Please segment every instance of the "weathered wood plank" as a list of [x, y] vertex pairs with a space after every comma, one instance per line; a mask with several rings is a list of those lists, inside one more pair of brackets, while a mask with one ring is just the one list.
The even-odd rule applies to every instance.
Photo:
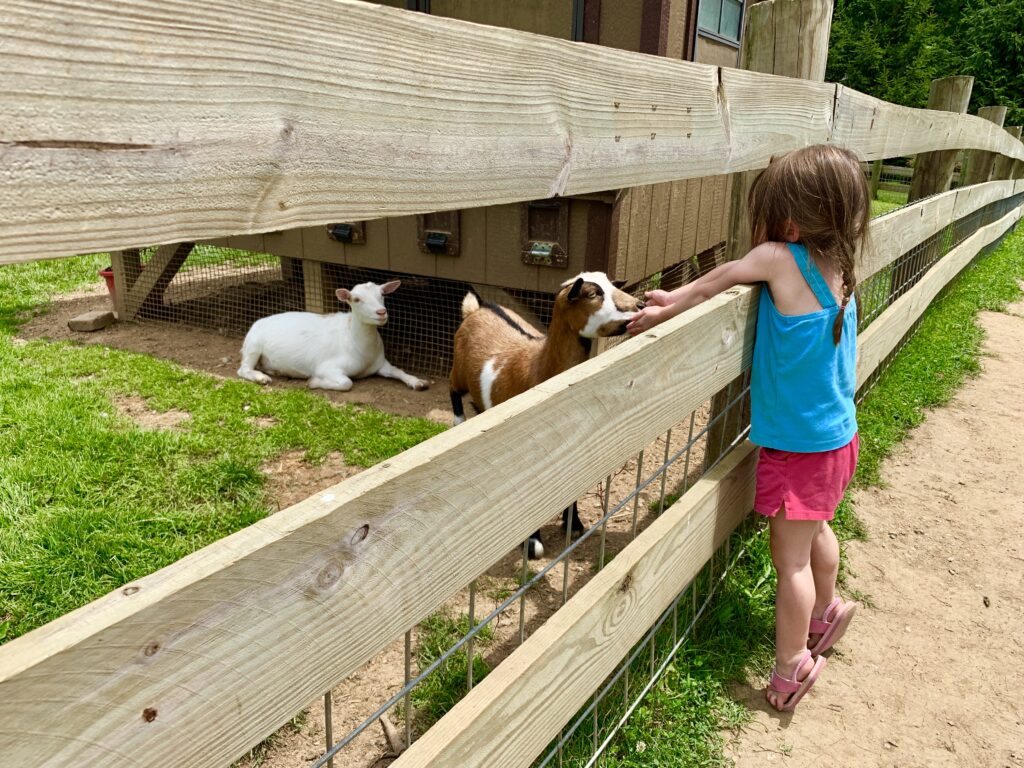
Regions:
[[145, 264], [130, 287], [124, 291], [123, 314], [118, 313], [121, 320], [131, 320], [147, 305], [153, 306], [159, 304], [167, 287], [174, 276], [184, 263], [193, 248], [193, 242], [160, 246]]
[[654, 189], [654, 185], [644, 185], [630, 189], [631, 201], [628, 244], [626, 254], [625, 279], [629, 285], [645, 277], [648, 247], [651, 234], [652, 200]]
[[[965, 186], [981, 183], [988, 181], [992, 173], [994, 163], [998, 155], [993, 153], [980, 150], [975, 150], [967, 153], [966, 170], [963, 182]], [[1004, 123], [1008, 107], [1002, 106], [988, 106], [979, 109], [978, 116], [1002, 127]]]
[[[994, 180], [1003, 180], [1011, 178], [1015, 161], [1005, 156], [1000, 155], [996, 157], [993, 167], [991, 178]], [[1004, 128], [1010, 136], [1019, 140], [1022, 132], [1022, 126], [1009, 126]]]
[[736, 450], [659, 517], [508, 658], [394, 763], [395, 768], [438, 766], [516, 768], [528, 766], [611, 673], [753, 507], [757, 447], [748, 442]]
[[883, 104], [840, 88], [845, 115], [830, 135], [835, 86], [826, 86], [654, 57], [345, 0], [305, 0], [291, 5], [265, 0], [230, 6], [189, 0], [138, 0], [127, 15], [118, 0], [10, 0], [6, 5], [0, 68], [5, 74], [5, 119], [0, 126], [0, 263], [136, 246], [496, 204], [763, 168], [771, 154], [829, 139], [854, 146], [866, 159], [952, 147], [980, 148], [1024, 159], [1024, 146], [984, 120], [886, 106], [885, 139], [879, 142], [865, 115]]
[[949, 191], [926, 199], [874, 219], [870, 222], [870, 246], [865, 253], [860, 254], [857, 270], [858, 280], [863, 281], [897, 259], [953, 221], [957, 220], [992, 202], [1011, 196], [1014, 190], [1014, 182], [1002, 181], [983, 184]]
[[999, 220], [980, 229], [951, 251], [925, 273], [917, 283], [874, 320], [860, 336], [858, 342], [858, 364], [857, 387], [861, 386], [898, 343], [944, 287], [975, 257], [982, 247], [996, 239], [1020, 218], [1022, 209], [1018, 208]]
[[[554, 514], [686, 415], [750, 364], [757, 291], [740, 287], [640, 337], [635, 338], [374, 468], [220, 541], [0, 648], [0, 755], [19, 768], [66, 765], [222, 767], [431, 612]], [[593, 431], [615, 430], [615, 441], [593, 441]], [[666, 344], [680, 352], [665, 358]], [[556, 449], [565, 461], [548, 460]]]
[[[933, 194], [941, 193], [949, 189], [957, 154], [955, 150], [944, 150], [921, 153], [915, 159], [913, 175], [907, 201], [913, 202]], [[928, 104], [929, 109], [944, 110], [956, 113], [966, 113], [974, 81], [972, 76], [955, 76], [932, 80]]]

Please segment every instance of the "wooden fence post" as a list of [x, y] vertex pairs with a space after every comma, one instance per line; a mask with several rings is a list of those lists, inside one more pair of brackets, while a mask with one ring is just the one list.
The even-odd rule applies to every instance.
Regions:
[[[958, 150], [942, 150], [918, 154], [916, 158], [908, 199], [908, 203], [949, 189], [956, 157]], [[932, 81], [927, 109], [965, 113], [969, 102], [974, 80], [973, 76], [953, 76]]]
[[[765, 0], [747, 7], [740, 57], [740, 68], [765, 73], [824, 82], [832, 14], [832, 0]], [[729, 404], [741, 394], [742, 376], [713, 398], [711, 411], [712, 425], [708, 433], [705, 466], [710, 466], [718, 459], [749, 416], [749, 400], [730, 409]], [[747, 195], [760, 170], [735, 173], [732, 178], [726, 260], [736, 260], [751, 249], [750, 226], [747, 208]]]
[[[988, 181], [993, 169], [995, 159], [1000, 156], [995, 153], [979, 150], [973, 150], [966, 153], [967, 161], [966, 169], [961, 172], [960, 186], [967, 186]], [[1008, 107], [1002, 106], [981, 107], [978, 112], [978, 116], [1003, 127]]]
[[880, 183], [880, 179], [883, 169], [884, 159], [879, 159], [872, 162], [872, 166], [871, 175], [869, 183], [869, 196], [872, 201], [876, 199]]
[[[950, 187], [958, 150], [943, 150], [921, 153], [916, 156], [908, 197], [908, 204], [929, 196], [947, 191]], [[973, 76], [952, 76], [931, 81], [928, 109], [965, 113], [969, 102], [974, 80]], [[933, 262], [937, 241], [923, 248], [894, 267], [891, 274], [889, 296], [890, 303], [911, 288], [921, 277], [925, 265]], [[963, 169], [959, 178], [962, 186], [965, 182]]]
[[[993, 167], [991, 177], [992, 180], [1006, 180], [1016, 177], [1015, 170], [1015, 166], [1019, 164], [1011, 158], [1001, 155], [997, 155]], [[1022, 126], [1009, 126], [1004, 129], [1014, 138], [1020, 139], [1022, 131]]]

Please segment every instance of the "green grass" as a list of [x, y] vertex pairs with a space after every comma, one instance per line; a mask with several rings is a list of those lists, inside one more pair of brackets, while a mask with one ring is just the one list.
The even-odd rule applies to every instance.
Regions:
[[899, 192], [884, 190], [877, 190], [875, 199], [871, 201], [871, 217], [879, 216], [906, 205], [908, 196], [906, 192]]
[[[312, 465], [339, 450], [348, 464], [368, 467], [444, 430], [427, 420], [400, 418], [369, 409], [332, 406], [326, 399], [303, 390], [270, 391], [243, 381], [223, 381], [145, 356], [101, 347], [42, 341], [16, 342], [12, 332], [53, 294], [97, 282], [96, 270], [110, 263], [102, 255], [0, 268], [0, 497], [0, 641], [18, 636], [130, 581], [139, 578], [271, 513], [262, 465], [284, 451], [301, 450]], [[141, 396], [153, 411], [182, 410], [192, 416], [175, 430], [143, 429], [117, 411], [116, 399]], [[270, 417], [268, 428], [255, 424], [257, 417]]]
[[[410, 696], [418, 731], [423, 732], [438, 720], [467, 694], [467, 654], [465, 645], [411, 690]], [[466, 614], [455, 617], [444, 609], [427, 618], [419, 625], [418, 644], [416, 655], [418, 668], [423, 671], [463, 637], [469, 630], [469, 618]], [[473, 658], [474, 685], [486, 677], [490, 669], [481, 656], [474, 651]], [[487, 645], [493, 640], [493, 628], [488, 624], [477, 634], [474, 644], [476, 649]]]
[[[745, 721], [750, 715], [730, 694], [730, 686], [753, 676], [765, 675], [773, 662], [775, 578], [764, 530], [733, 534], [732, 551], [745, 546], [747, 551], [720, 586], [713, 604], [697, 627], [692, 641], [686, 645], [613, 743], [603, 764], [613, 768], [729, 766], [722, 732]], [[1022, 295], [1017, 281], [1024, 278], [1024, 231], [1022, 227], [991, 254], [973, 265], [925, 315], [919, 330], [858, 408], [862, 454], [854, 488], [880, 483], [879, 464], [924, 416], [927, 410], [947, 402], [967, 377], [978, 373], [983, 333], [975, 321], [979, 310], [999, 310]], [[841, 541], [868, 536], [847, 499], [840, 507], [834, 526]], [[582, 736], [578, 754], [590, 754], [587, 733]], [[870, 606], [870, 595], [856, 596]]]

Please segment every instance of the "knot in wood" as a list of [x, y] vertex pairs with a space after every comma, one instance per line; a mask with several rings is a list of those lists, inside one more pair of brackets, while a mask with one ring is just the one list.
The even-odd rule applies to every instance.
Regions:
[[146, 722], [153, 722], [157, 717], [158, 713], [156, 709], [150, 707], [143, 710], [142, 715], [142, 719]]
[[350, 545], [354, 546], [362, 542], [367, 538], [369, 531], [369, 524], [365, 524], [354, 531], [350, 541]]
[[140, 591], [140, 587], [132, 585], [127, 587], [123, 588], [122, 593], [125, 596], [129, 596], [133, 595], [139, 591]]
[[343, 573], [343, 569], [340, 563], [332, 561], [318, 572], [315, 582], [318, 588], [322, 590], [330, 587], [336, 584], [340, 579]]

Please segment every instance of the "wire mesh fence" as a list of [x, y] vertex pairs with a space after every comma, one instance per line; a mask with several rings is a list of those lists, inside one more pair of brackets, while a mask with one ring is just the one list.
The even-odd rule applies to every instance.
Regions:
[[[742, 442], [749, 430], [749, 375], [720, 393], [727, 395], [725, 407], [713, 408], [711, 400], [644, 449], [634, 460], [604, 480], [581, 504], [581, 513], [590, 525], [580, 538], [572, 540], [570, 527], [545, 526], [546, 545], [558, 551], [547, 561], [528, 561], [525, 547], [496, 565], [498, 574], [504, 569], [505, 587], [494, 592], [495, 568], [474, 581], [452, 605], [462, 606], [461, 634], [445, 648], [423, 654], [428, 633], [421, 625], [406, 634], [394, 692], [336, 741], [331, 733], [315, 766], [350, 764], [345, 751], [370, 730], [384, 734], [385, 755], [395, 754], [416, 738], [554, 612], [732, 448]], [[672, 662], [712, 604], [717, 586], [744, 556], [746, 539], [761, 533], [750, 523], [714, 554], [699, 575], [681, 591], [643, 638], [539, 757], [536, 766], [599, 766], [620, 735], [630, 716]], [[1024, 194], [989, 205], [943, 228], [860, 286], [860, 329], [866, 327], [951, 249], [976, 231], [1024, 202]], [[702, 271], [699, 265], [689, 262], [633, 288], [635, 293], [674, 280], [690, 280]], [[879, 377], [870, 378], [857, 396], [861, 399]], [[721, 249], [708, 256], [704, 270], [721, 256]], [[441, 686], [429, 683], [433, 675], [445, 678]], [[899, 348], [914, 334], [912, 328]], [[507, 584], [513, 573], [517, 583]]]
[[[201, 243], [194, 246], [182, 266], [165, 287], [139, 308], [137, 320], [173, 322], [216, 330], [220, 334], [241, 339], [256, 320], [276, 313], [307, 310], [311, 290], [318, 291], [327, 312], [346, 312], [350, 309], [333, 295], [337, 288], [350, 288], [358, 283], [402, 280], [400, 289], [387, 297], [390, 321], [380, 331], [388, 360], [407, 371], [433, 376], [446, 376], [450, 368], [454, 333], [461, 319], [461, 301], [469, 290], [479, 290], [481, 285], [455, 280], [337, 264], [316, 263]], [[492, 291], [487, 298], [496, 298], [540, 330], [550, 322], [553, 294], [487, 285]], [[155, 247], [140, 251], [141, 268], [145, 266], [156, 251]], [[315, 284], [309, 271], [316, 268]]]

